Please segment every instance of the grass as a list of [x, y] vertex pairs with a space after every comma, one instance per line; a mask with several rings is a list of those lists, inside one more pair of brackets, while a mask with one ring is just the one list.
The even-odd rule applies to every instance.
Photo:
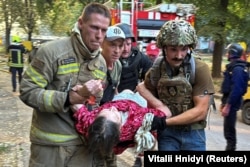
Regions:
[[9, 147], [1, 144], [0, 147], [0, 154], [5, 152], [9, 151]]
[[4, 53], [5, 51], [5, 47], [2, 45], [0, 45], [0, 53]]

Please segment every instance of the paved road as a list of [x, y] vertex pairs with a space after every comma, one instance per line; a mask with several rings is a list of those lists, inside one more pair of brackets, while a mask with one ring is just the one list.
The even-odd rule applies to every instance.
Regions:
[[[29, 135], [30, 123], [32, 114], [32, 110], [21, 102], [18, 97], [18, 94], [11, 92], [10, 77], [6, 63], [0, 58], [0, 167], [28, 167], [29, 149], [30, 144], [29, 139]], [[223, 119], [220, 114], [212, 111], [208, 116], [208, 125], [206, 129], [207, 141], [207, 150], [224, 150], [225, 146], [225, 141], [222, 130], [223, 126]], [[237, 150], [250, 150], [250, 126], [242, 123], [241, 116], [241, 111], [239, 111], [238, 114], [237, 126], [238, 142]], [[129, 149], [122, 154], [118, 156], [118, 161], [119, 167], [127, 167], [132, 166], [134, 160], [133, 151], [132, 149]], [[217, 107], [220, 101], [216, 100]]]

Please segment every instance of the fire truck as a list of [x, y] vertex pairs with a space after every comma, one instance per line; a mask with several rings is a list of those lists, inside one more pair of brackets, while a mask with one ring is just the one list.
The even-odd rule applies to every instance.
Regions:
[[[146, 47], [148, 43], [155, 39], [161, 27], [165, 22], [169, 20], [182, 19], [186, 20], [194, 26], [195, 20], [195, 14], [197, 8], [192, 4], [168, 4], [164, 3], [154, 6], [144, 3], [143, 0], [132, 0], [128, 2], [121, 0], [113, 6], [111, 1], [106, 2], [105, 4], [110, 10], [112, 18], [111, 24], [113, 25], [117, 23], [126, 23], [130, 25], [133, 32], [135, 36], [136, 41], [142, 43], [144, 48]], [[150, 6], [149, 8], [145, 8], [144, 6]]]

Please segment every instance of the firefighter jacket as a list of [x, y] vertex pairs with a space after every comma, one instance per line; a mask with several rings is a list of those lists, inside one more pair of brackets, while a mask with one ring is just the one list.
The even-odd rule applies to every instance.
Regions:
[[8, 66], [13, 67], [19, 68], [23, 68], [24, 67], [24, 63], [23, 54], [25, 53], [25, 49], [23, 45], [19, 43], [12, 43], [8, 48], [7, 50], [9, 54]]
[[118, 92], [120, 92], [126, 89], [131, 89], [129, 90], [135, 91], [135, 89], [138, 83], [139, 82], [143, 80], [144, 80], [145, 75], [148, 70], [152, 65], [152, 61], [146, 55], [141, 52], [136, 48], [132, 48], [131, 53], [131, 55], [127, 58], [126, 59], [120, 58], [120, 61], [122, 65], [122, 72], [120, 80], [120, 83], [118, 87]]
[[[23, 102], [34, 109], [30, 134], [31, 142], [34, 143], [46, 145], [75, 145], [82, 144], [83, 141], [75, 129], [72, 110], [70, 110], [70, 106], [65, 106], [65, 102], [67, 98], [67, 91], [77, 84], [82, 84], [91, 79], [105, 79], [107, 70], [105, 60], [101, 55], [99, 49], [92, 53], [91, 54], [82, 41], [79, 30], [78, 29], [72, 33], [71, 37], [68, 37], [46, 43], [40, 47], [29, 66], [25, 72], [21, 83], [20, 98]], [[99, 103], [100, 99], [97, 99], [96, 103]]]

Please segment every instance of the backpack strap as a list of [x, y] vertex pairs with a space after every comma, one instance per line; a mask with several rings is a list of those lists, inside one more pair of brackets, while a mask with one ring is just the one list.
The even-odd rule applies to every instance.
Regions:
[[189, 80], [190, 84], [193, 85], [195, 81], [195, 66], [196, 68], [195, 60], [194, 56], [192, 54], [188, 54], [186, 58], [188, 58], [184, 61], [183, 65], [185, 77]]
[[189, 69], [190, 67], [189, 71], [190, 69], [189, 73], [190, 71], [190, 76], [189, 80], [192, 86], [194, 84], [195, 80], [195, 67], [196, 69], [195, 59], [192, 55], [189, 62], [190, 62], [190, 63], [189, 67], [190, 65]]
[[108, 84], [104, 91], [103, 96], [100, 103], [101, 105], [112, 100], [115, 94], [115, 90], [117, 86], [117, 85], [116, 81], [115, 83], [111, 76], [109, 70], [107, 70], [107, 78]]
[[152, 68], [154, 69], [154, 70], [150, 77], [153, 79], [151, 80], [153, 85], [156, 86], [157, 86], [157, 84], [162, 74], [161, 69], [162, 63], [164, 59], [164, 58], [165, 57], [161, 56], [157, 58], [153, 64]]

